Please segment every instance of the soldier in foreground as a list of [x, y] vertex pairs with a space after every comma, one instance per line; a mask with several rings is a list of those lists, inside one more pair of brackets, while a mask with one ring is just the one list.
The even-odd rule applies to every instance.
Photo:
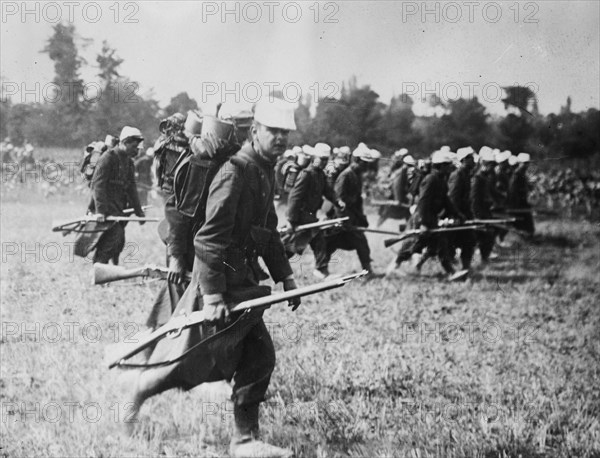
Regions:
[[[275, 187], [273, 165], [286, 148], [289, 131], [295, 128], [294, 107], [277, 99], [260, 101], [256, 107], [251, 142], [245, 144], [239, 152], [221, 166], [211, 183], [206, 204], [205, 221], [195, 236], [195, 249], [196, 257], [191, 282], [180, 302], [178, 309], [186, 310], [203, 309], [206, 318], [217, 326], [225, 320], [229, 314], [226, 297], [234, 292], [257, 287], [257, 279], [253, 267], [256, 256], [261, 255], [274, 281], [282, 283], [286, 291], [296, 288], [291, 268], [277, 229], [277, 218], [273, 202]], [[270, 335], [260, 315], [249, 327], [233, 330], [234, 345], [225, 345], [227, 341], [217, 341], [213, 346], [200, 348], [181, 362], [176, 370], [146, 370], [140, 374], [133, 401], [137, 412], [146, 398], [174, 387], [189, 389], [201, 383], [222, 380], [233, 380], [234, 430], [230, 446], [230, 454], [234, 457], [281, 457], [290, 455], [290, 451], [258, 441], [259, 404], [263, 402], [275, 364], [275, 352]], [[294, 311], [301, 303], [298, 298], [289, 302]]]
[[[107, 216], [125, 216], [123, 210], [129, 207], [133, 208], [136, 216], [143, 217], [144, 213], [141, 207], [135, 181], [133, 158], [137, 153], [139, 145], [143, 139], [141, 133], [137, 128], [126, 126], [121, 130], [119, 146], [106, 152], [98, 160], [93, 176], [91, 185], [93, 196], [95, 213], [100, 215], [100, 223]], [[97, 243], [93, 261], [105, 264], [112, 260], [114, 264], [118, 264], [119, 256], [125, 245], [125, 223], [116, 222], [103, 232]]]

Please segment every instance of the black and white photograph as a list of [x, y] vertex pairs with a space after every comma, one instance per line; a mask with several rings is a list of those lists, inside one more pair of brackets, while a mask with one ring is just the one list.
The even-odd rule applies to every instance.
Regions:
[[600, 1], [594, 0], [366, 1], [1, 1], [0, 40], [0, 458], [230, 457], [235, 458], [489, 458], [600, 457]]

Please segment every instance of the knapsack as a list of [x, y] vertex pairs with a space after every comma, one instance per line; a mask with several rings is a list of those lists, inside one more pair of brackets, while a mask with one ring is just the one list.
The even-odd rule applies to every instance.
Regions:
[[80, 169], [85, 181], [90, 185], [91, 183], [96, 166], [99, 159], [102, 155], [108, 148], [103, 142], [93, 142], [86, 147]]

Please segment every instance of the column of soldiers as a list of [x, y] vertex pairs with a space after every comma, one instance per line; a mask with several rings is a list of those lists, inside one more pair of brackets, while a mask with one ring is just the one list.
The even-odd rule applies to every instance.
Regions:
[[[257, 263], [260, 256], [274, 281], [282, 283], [285, 291], [297, 288], [288, 259], [303, 253], [309, 244], [315, 257], [315, 278], [328, 278], [330, 258], [337, 249], [356, 251], [362, 267], [374, 277], [370, 248], [363, 230], [369, 225], [363, 205], [365, 181], [374, 179], [380, 154], [361, 142], [352, 152], [349, 147], [332, 148], [324, 143], [287, 150], [289, 132], [295, 129], [294, 108], [281, 100], [263, 100], [256, 104], [253, 119], [231, 116], [213, 117], [190, 111], [187, 116], [176, 114], [161, 124], [161, 136], [153, 149], [156, 181], [164, 194], [166, 228], [162, 236], [168, 249], [169, 275], [153, 306], [147, 325], [155, 329], [174, 316], [203, 309], [207, 324], [185, 332], [174, 347], [168, 339], [145, 352], [145, 367], [138, 372], [132, 395], [135, 417], [146, 399], [171, 388], [190, 389], [202, 383], [221, 380], [233, 381], [234, 431], [229, 449], [232, 456], [288, 456], [290, 451], [259, 441], [258, 413], [275, 366], [274, 346], [260, 314], [249, 321], [229, 317], [230, 304], [270, 293], [259, 284], [265, 274]], [[417, 163], [405, 148], [394, 155], [394, 165], [390, 177], [393, 199], [413, 211], [408, 214], [408, 229], [421, 229], [420, 236], [403, 244], [388, 274], [417, 253], [422, 253], [417, 270], [427, 258], [436, 256], [451, 280], [468, 271], [477, 246], [485, 263], [489, 259], [498, 233], [494, 230], [478, 231], [466, 230], [446, 236], [429, 233], [449, 218], [459, 221], [493, 218], [493, 208], [528, 209], [526, 169], [530, 159], [524, 152], [515, 157], [483, 146], [477, 155], [471, 147], [460, 148], [455, 154], [446, 146]], [[143, 216], [135, 183], [133, 158], [143, 138], [139, 129], [124, 127], [118, 145], [103, 152], [92, 175], [93, 212], [102, 216], [120, 215], [126, 206], [133, 207], [136, 215]], [[116, 224], [102, 234], [96, 246], [95, 262], [117, 261], [124, 242], [124, 226]], [[327, 231], [295, 231], [300, 225], [316, 222], [326, 200], [328, 204], [327, 218], [348, 217], [347, 224]], [[280, 237], [274, 202], [276, 195], [287, 204], [287, 231]], [[231, 336], [202, 347], [197, 344], [232, 328]], [[525, 230], [534, 233], [531, 215], [519, 221]], [[454, 271], [453, 258], [460, 248], [461, 272]], [[301, 300], [295, 299], [289, 304], [295, 311]], [[177, 361], [165, 366], [164, 361]]]
[[[490, 227], [480, 230], [467, 230], [444, 234], [434, 234], [429, 231], [450, 220], [461, 222], [476, 220], [490, 220], [497, 217], [499, 213], [517, 218], [516, 227], [533, 236], [534, 225], [527, 197], [529, 190], [525, 174], [531, 157], [524, 152], [514, 157], [510, 151], [501, 152], [484, 145], [477, 154], [471, 147], [459, 148], [456, 153], [451, 152], [449, 147], [444, 147], [430, 155], [431, 172], [422, 162], [423, 170], [414, 174], [413, 183], [408, 186], [413, 205], [413, 212], [408, 221], [407, 229], [419, 229], [424, 233], [415, 239], [404, 242], [394, 261], [388, 266], [387, 274], [391, 275], [404, 262], [412, 258], [416, 254], [421, 255], [414, 267], [419, 271], [426, 259], [437, 256], [450, 281], [460, 279], [469, 272], [475, 250], [479, 249], [481, 256], [481, 265], [485, 266], [491, 258], [496, 238], [502, 243], [507, 230]], [[453, 266], [455, 253], [459, 248], [462, 268], [458, 273]], [[404, 189], [394, 189], [394, 198], [406, 202]], [[411, 160], [404, 165], [411, 167]]]

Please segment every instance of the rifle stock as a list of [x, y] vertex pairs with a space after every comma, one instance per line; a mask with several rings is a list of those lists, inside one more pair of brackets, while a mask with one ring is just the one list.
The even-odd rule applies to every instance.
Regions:
[[131, 278], [148, 276], [148, 267], [144, 267], [133, 269], [127, 269], [121, 266], [98, 263], [94, 263], [92, 273], [93, 273], [92, 280], [92, 285], [98, 285]]
[[279, 232], [283, 234], [286, 233], [299, 232], [307, 230], [318, 229], [323, 229], [335, 226], [338, 226], [345, 222], [349, 220], [349, 217], [343, 217], [341, 218], [319, 221], [312, 223], [305, 224], [297, 226], [292, 230], [292, 228], [284, 227], [279, 229]]
[[[168, 322], [151, 333], [144, 336], [136, 346], [130, 349], [119, 356], [111, 358], [108, 362], [108, 369], [118, 366], [131, 357], [152, 345], [156, 342], [169, 335], [176, 337], [185, 329], [202, 324], [205, 321], [204, 312], [201, 310], [193, 312], [188, 315], [181, 315], [171, 318]], [[255, 299], [244, 301], [232, 307], [230, 312], [241, 312], [247, 310], [254, 309], [267, 308], [271, 305], [312, 294], [340, 287], [352, 280], [366, 275], [368, 271], [363, 271], [358, 273], [348, 275], [315, 284], [276, 294], [273, 294]]]

